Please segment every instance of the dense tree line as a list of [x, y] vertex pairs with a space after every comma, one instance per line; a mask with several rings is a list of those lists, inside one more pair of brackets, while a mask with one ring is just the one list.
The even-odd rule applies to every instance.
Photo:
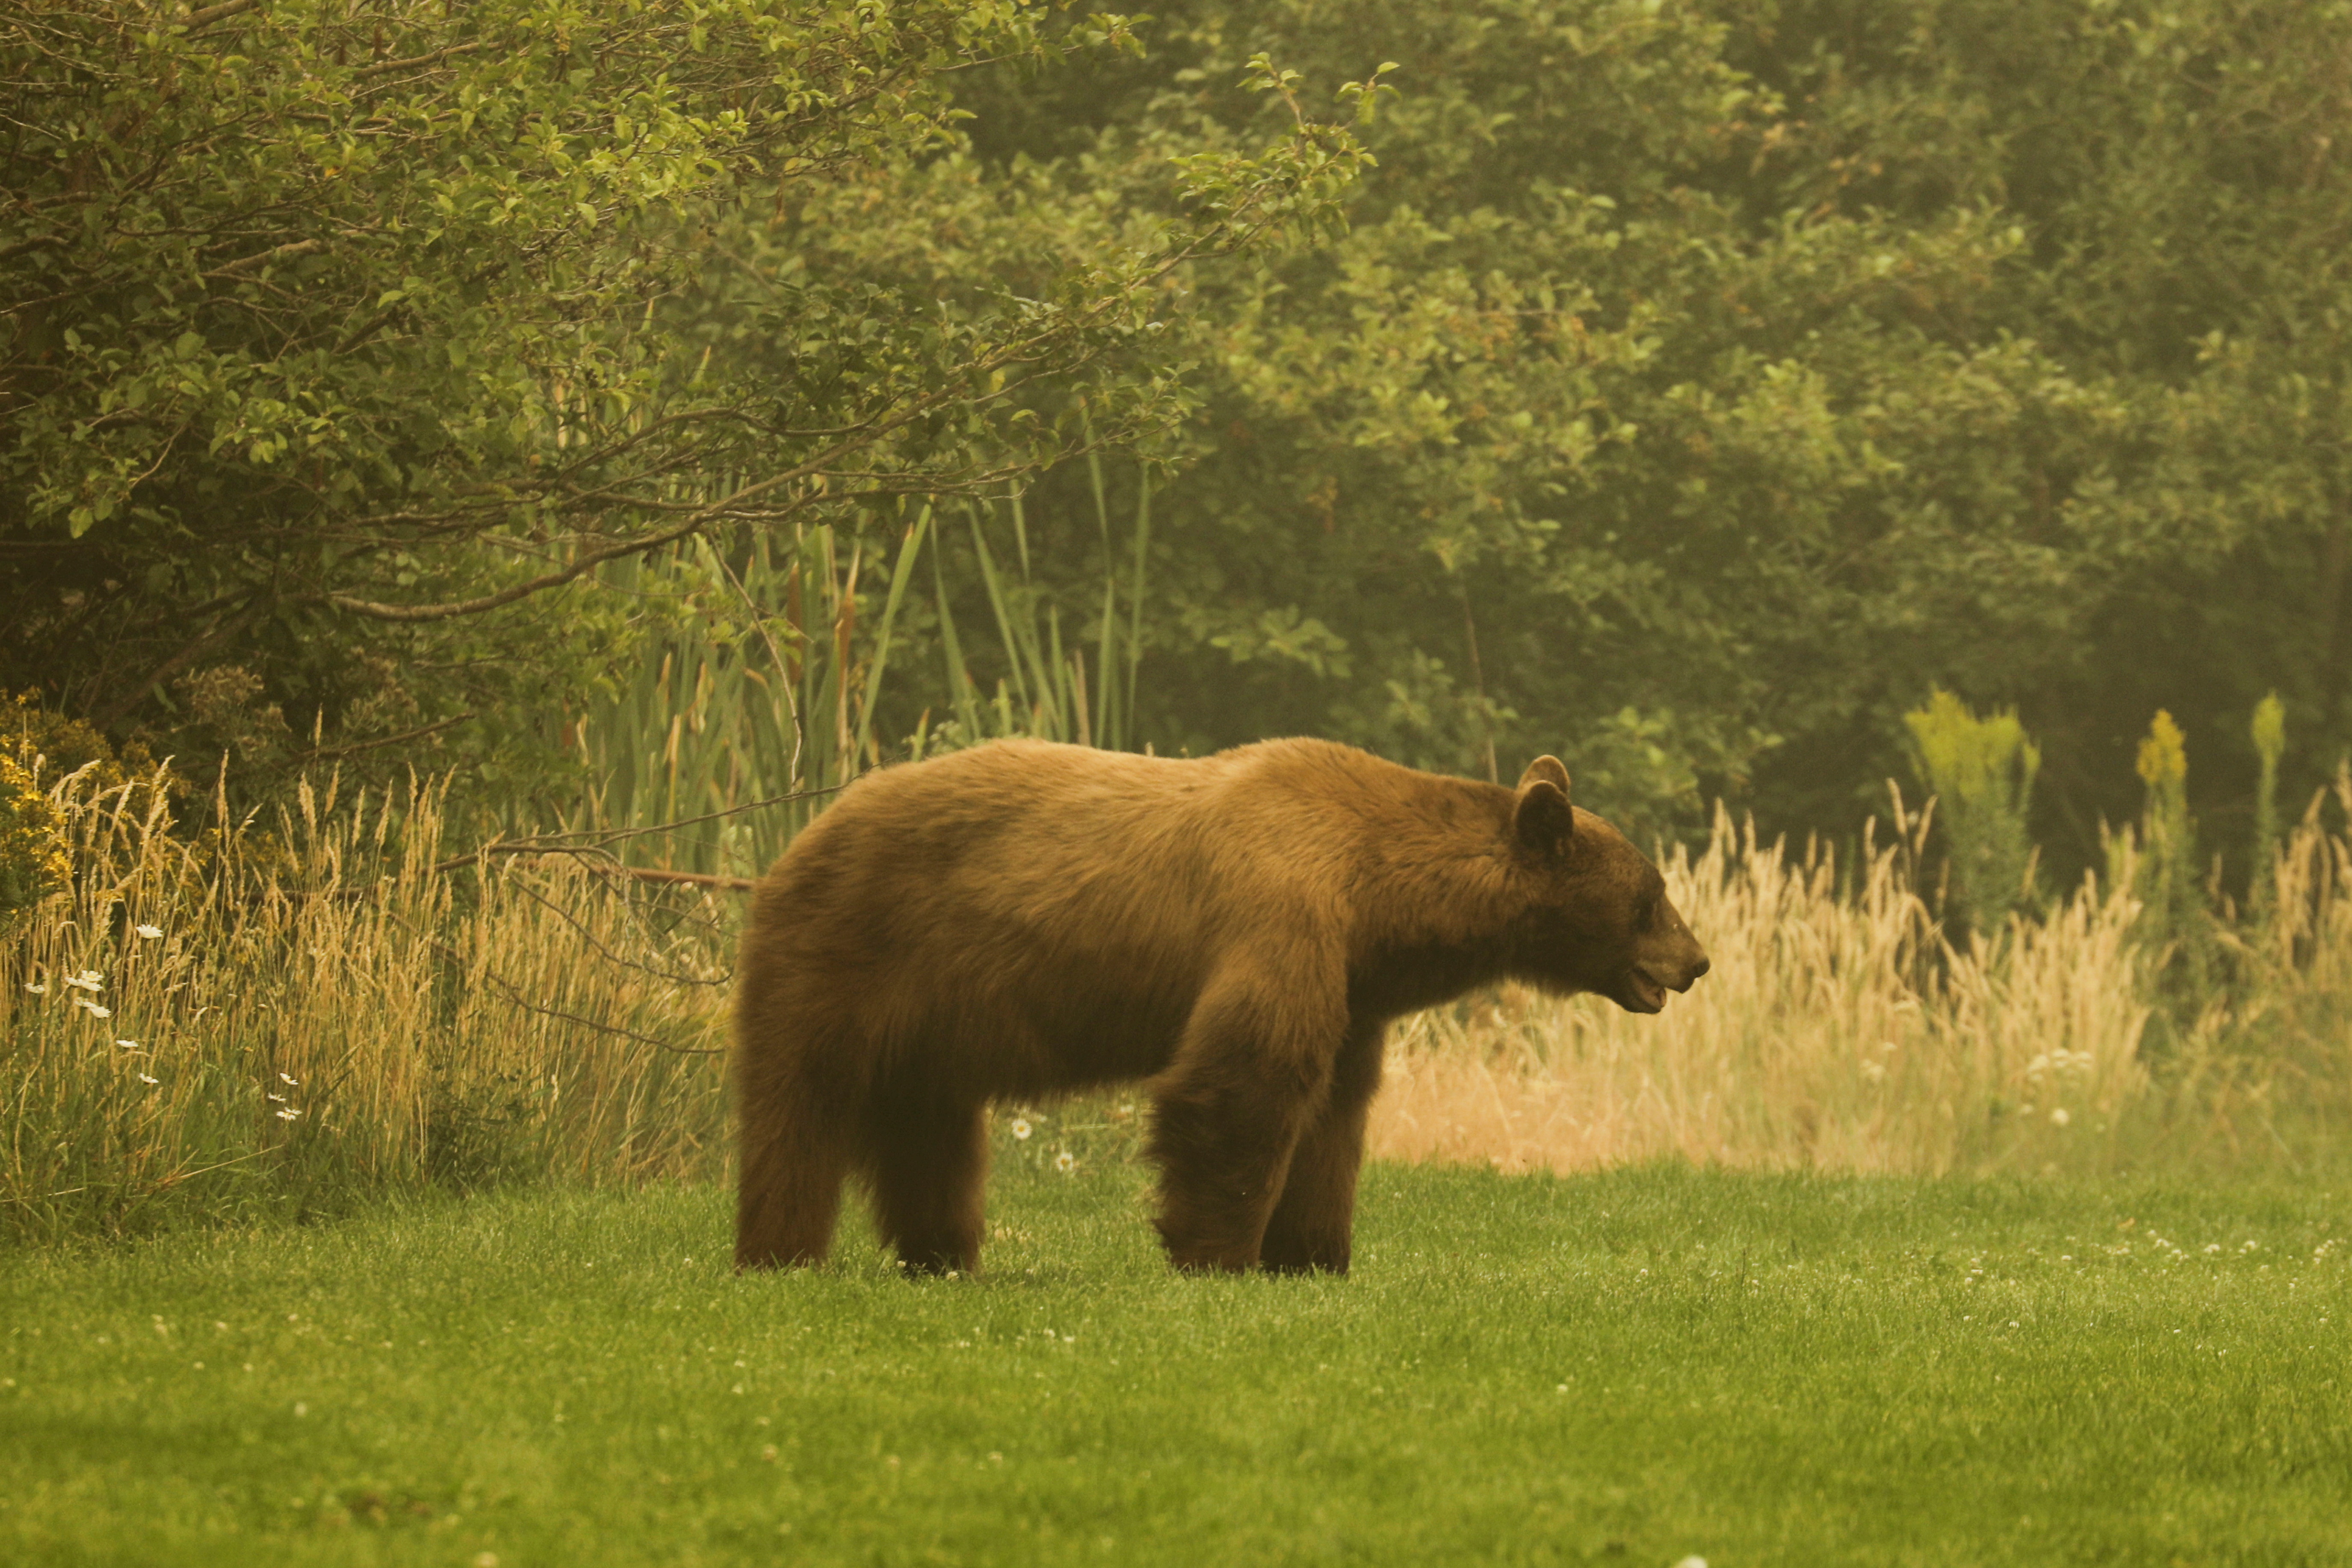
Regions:
[[2352, 540], [2347, 261], [2352, 256], [2352, 16], [2338, 4], [1640, 3], [1322, 5], [1171, 5], [1144, 59], [1024, 82], [974, 102], [976, 137], [1009, 167], [1047, 157], [1077, 180], [1101, 151], [1162, 127], [1246, 129], [1265, 109], [1224, 87], [1238, 58], [1264, 47], [1315, 76], [1398, 59], [1401, 100], [1366, 135], [1379, 163], [1350, 202], [1351, 231], [1330, 249], [1203, 279], [1190, 316], [1205, 406], [1192, 428], [1196, 459], [1154, 503], [1168, 573], [1157, 692], [1168, 729], [1201, 743], [1293, 728], [1348, 734], [1413, 761], [1465, 771], [1557, 745], [1614, 806], [1664, 822], [1721, 791], [1790, 829], [1847, 827], [1909, 763], [1902, 716], [1942, 685], [1980, 704], [2014, 704], [2044, 748], [2037, 805], [2044, 841], [2074, 865], [2095, 854], [2098, 824], [2140, 809], [2132, 750], [2159, 707], [2186, 725], [2198, 807], [2236, 844], [2257, 771], [2247, 722], [2267, 690], [2286, 701], [2289, 796], [2316, 784], [2352, 741], [2345, 567]]
[[[901, 211], [886, 182], [955, 147], [955, 74], [1134, 46], [1129, 24], [1009, 0], [712, 0], [656, 5], [229, 0], [194, 10], [141, 0], [34, 0], [0, 20], [0, 400], [8, 435], [0, 455], [0, 684], [193, 762], [239, 752], [245, 776], [370, 752], [373, 765], [465, 762], [469, 791], [521, 790], [544, 778], [548, 712], [628, 642], [638, 606], [598, 580], [599, 568], [684, 543], [856, 518], [898, 496], [999, 491], [1089, 446], [1129, 444], [1182, 411], [1155, 321], [1171, 271], [1325, 227], [1360, 154], [1344, 128], [1304, 121], [1234, 156], [1209, 150], [1155, 170], [1162, 215], [1117, 234], [1066, 214], [964, 258], [950, 288], [878, 264], [875, 230], [917, 237], [950, 214]], [[725, 264], [755, 234], [782, 265]]]
[[[2140, 805], [2132, 747], [2161, 707], [2186, 729], [2195, 808], [2222, 828], [2253, 798], [2252, 708], [2271, 689], [2284, 699], [2290, 798], [2352, 744], [2351, 471], [2351, 14], [2332, 0], [1691, 0], [1175, 1], [1135, 26], [1014, 4], [740, 5], [691, 10], [226, 5], [165, 26], [131, 4], [26, 8], [10, 24], [5, 468], [0, 468], [1, 682], [164, 745], [219, 744], [257, 708], [320, 750], [393, 738], [473, 711], [436, 741], [512, 768], [565, 686], [593, 682], [646, 618], [592, 566], [692, 523], [726, 545], [822, 517], [885, 546], [907, 523], [890, 498], [1024, 494], [1039, 590], [1082, 639], [1150, 502], [1137, 738], [1193, 750], [1283, 731], [1333, 734], [1421, 764], [1476, 773], [1558, 750], [1594, 804], [1669, 828], [1724, 794], [1780, 827], [1846, 829], [1906, 764], [1903, 717], [1939, 687], [2017, 710], [2042, 747], [2037, 823], [2063, 863]], [[940, 530], [940, 597], [985, 617], [969, 531]], [[939, 668], [940, 603], [908, 604], [893, 670]], [[885, 733], [908, 733], [947, 697], [909, 679], [890, 692]], [[1379, 114], [1341, 132], [1388, 61]]]

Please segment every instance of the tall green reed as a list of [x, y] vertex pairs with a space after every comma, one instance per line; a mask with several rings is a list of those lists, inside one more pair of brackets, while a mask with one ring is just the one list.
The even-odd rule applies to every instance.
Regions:
[[[563, 737], [589, 775], [574, 829], [610, 836], [633, 867], [729, 880], [757, 875], [839, 788], [870, 767], [998, 738], [1029, 736], [1117, 750], [1133, 747], [1150, 551], [1150, 487], [1142, 481], [1126, 540], [1111, 510], [1099, 458], [1089, 458], [1101, 577], [1090, 647], [1066, 635], [1063, 597], [1038, 570], [1024, 500], [909, 505], [879, 528], [849, 535], [826, 524], [751, 536], [728, 552], [699, 538], [662, 555], [607, 567], [604, 584], [645, 605], [650, 628], [635, 664], [580, 700]], [[960, 587], [977, 586], [995, 637], [988, 662], [1003, 673], [984, 690], [955, 612]], [[935, 639], [945, 677], [925, 700], [911, 642]], [[929, 553], [929, 604], [918, 584]], [[908, 732], [892, 734], [894, 711]]]
[[1092, 680], [1084, 647], [1065, 645], [1059, 599], [1037, 582], [1033, 572], [1026, 508], [1019, 495], [1005, 500], [1003, 518], [1015, 547], [1019, 575], [1000, 563], [999, 552], [989, 543], [995, 509], [975, 505], [965, 511], [972, 555], [992, 616], [1006, 674], [998, 679], [993, 696], [982, 697], [965, 666], [944, 579], [934, 580], [958, 738], [971, 742], [1022, 734], [1113, 750], [1133, 750], [1139, 739], [1134, 715], [1142, 645], [1143, 607], [1147, 588], [1151, 492], [1147, 476], [1139, 485], [1132, 531], [1132, 563], [1122, 605], [1120, 552], [1097, 459], [1090, 459], [1091, 488], [1101, 543], [1101, 593], [1094, 638]]

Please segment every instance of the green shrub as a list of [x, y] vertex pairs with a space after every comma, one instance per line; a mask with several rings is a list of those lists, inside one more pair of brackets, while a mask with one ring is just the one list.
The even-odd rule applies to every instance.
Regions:
[[2012, 710], [2000, 710], [1980, 719], [1956, 695], [1937, 689], [1926, 707], [1905, 715], [1922, 783], [1933, 793], [1948, 858], [1947, 911], [1979, 937], [1993, 937], [2020, 905], [2036, 901], [2034, 883], [2037, 855], [2027, 827], [2027, 807], [2042, 756]]
[[2275, 881], [2274, 868], [2282, 841], [2276, 805], [2279, 763], [2285, 746], [2284, 706], [2275, 690], [2266, 695], [2254, 710], [2250, 731], [2261, 764], [2255, 802], [2253, 853], [2249, 876], [2249, 911], [2258, 919], [2266, 918], [2274, 904]]
[[68, 885], [68, 867], [59, 811], [39, 789], [33, 774], [4, 753], [0, 753], [0, 929], [5, 929], [24, 911]]

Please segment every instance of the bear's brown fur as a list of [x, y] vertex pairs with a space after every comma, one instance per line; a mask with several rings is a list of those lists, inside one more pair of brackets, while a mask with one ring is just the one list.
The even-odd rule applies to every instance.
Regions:
[[1390, 1020], [1508, 976], [1559, 992], [1598, 991], [1632, 1011], [1654, 1012], [1708, 967], [1652, 863], [1605, 822], [1570, 805], [1566, 770], [1538, 758], [1516, 790], [1413, 771], [1332, 742], [1286, 739], [1182, 761], [1015, 740], [866, 774], [801, 836], [759, 885], [740, 962], [733, 1067], [740, 1132], [739, 1268], [820, 1261], [828, 1250], [845, 1176], [869, 1182], [882, 1231], [910, 1269], [973, 1270], [979, 1258], [987, 1102], [1145, 1079], [1156, 1105], [1150, 1150], [1163, 1172], [1158, 1227], [1173, 1263], [1190, 1268], [1347, 1269], [1363, 1127]]

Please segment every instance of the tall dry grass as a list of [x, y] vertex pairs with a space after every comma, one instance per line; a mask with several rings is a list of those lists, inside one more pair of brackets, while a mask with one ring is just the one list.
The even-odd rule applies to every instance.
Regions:
[[442, 863], [441, 794], [431, 786], [350, 799], [306, 785], [279, 821], [193, 843], [173, 835], [165, 795], [135, 784], [100, 794], [71, 779], [58, 786], [77, 871], [72, 891], [39, 905], [0, 945], [0, 1229], [39, 1237], [90, 1228], [121, 1232], [192, 1208], [210, 1214], [340, 1208], [364, 1197], [434, 1184], [466, 1186], [523, 1174], [619, 1180], [715, 1172], [724, 1154], [719, 1086], [728, 911], [710, 895], [680, 889], [654, 893], [576, 855]]
[[[0, 1234], [127, 1233], [175, 1217], [334, 1211], [386, 1193], [551, 1177], [596, 1182], [716, 1176], [726, 1162], [722, 1037], [736, 894], [646, 884], [592, 853], [446, 857], [440, 794], [422, 785], [388, 796], [304, 789], [279, 820], [194, 843], [173, 833], [164, 796], [136, 784], [100, 792], [83, 775], [53, 789], [73, 838], [74, 885], [0, 935]], [[1672, 895], [1711, 950], [1713, 973], [1656, 1018], [1507, 988], [1401, 1026], [1370, 1138], [1375, 1156], [1569, 1171], [1664, 1157], [1748, 1167], [1906, 1172], [2097, 1170], [2183, 1155], [2299, 1161], [2344, 1131], [2352, 1069], [2352, 844], [2312, 811], [2280, 850], [2262, 918], [2215, 927], [2209, 966], [2230, 978], [2157, 1052], [2149, 1026], [2164, 961], [2132, 895], [2132, 844], [2119, 840], [2112, 875], [1971, 948], [1948, 944], [1912, 877], [1926, 825], [1907, 819], [1843, 869], [1825, 848], [1794, 852], [1719, 816], [1706, 847], [1665, 861]]]
[[1517, 987], [1410, 1020], [1399, 1029], [1369, 1137], [1374, 1156], [1565, 1172], [1662, 1158], [1753, 1168], [1905, 1172], [2101, 1170], [2183, 1157], [2320, 1159], [2343, 1131], [2352, 1047], [2352, 843], [2322, 828], [2317, 803], [2275, 861], [2273, 914], [2253, 926], [2216, 928], [2236, 954], [2233, 985], [2216, 992], [2163, 1060], [2146, 1049], [2156, 971], [2169, 956], [2145, 940], [2131, 838], [2116, 839], [2110, 879], [2091, 879], [2038, 919], [2014, 915], [1992, 940], [1959, 949], [1948, 942], [1913, 879], [1926, 824], [1901, 815], [1891, 843], [1865, 846], [1844, 879], [1830, 850], [1763, 842], [1720, 813], [1703, 852], [1670, 856], [1664, 868], [1673, 898], [1709, 948], [1713, 972], [1657, 1017], [1634, 1017], [1597, 998], [1549, 999]]

